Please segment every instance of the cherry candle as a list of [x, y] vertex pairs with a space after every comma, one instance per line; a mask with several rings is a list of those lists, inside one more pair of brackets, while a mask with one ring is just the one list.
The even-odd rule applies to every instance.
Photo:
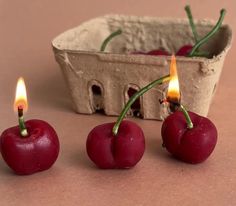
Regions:
[[24, 118], [23, 114], [28, 108], [27, 98], [25, 84], [23, 78], [19, 78], [17, 85], [14, 105], [14, 109], [18, 112], [18, 117], [19, 125], [6, 129], [2, 134], [0, 138], [0, 143], [1, 153], [3, 158], [9, 167], [17, 174], [22, 175], [26, 175], [45, 170], [50, 168], [56, 160], [58, 156], [59, 152], [59, 142], [58, 137], [54, 129], [47, 122], [40, 120], [34, 119], [24, 122]]
[[185, 162], [196, 164], [202, 162], [208, 158], [213, 151], [215, 147], [217, 140], [217, 131], [215, 126], [208, 118], [204, 117], [192, 112], [188, 112], [183, 105], [180, 104], [180, 93], [178, 77], [177, 72], [176, 61], [174, 56], [172, 56], [170, 71], [170, 75], [171, 79], [169, 83], [168, 91], [167, 96], [167, 101], [169, 105], [170, 110], [175, 113], [168, 116], [163, 123], [161, 131], [163, 142], [163, 146], [175, 157]]

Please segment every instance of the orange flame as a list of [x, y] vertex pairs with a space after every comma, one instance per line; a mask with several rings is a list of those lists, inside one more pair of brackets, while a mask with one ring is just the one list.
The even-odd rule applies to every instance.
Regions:
[[15, 97], [14, 106], [14, 111], [17, 111], [20, 106], [25, 111], [27, 111], [28, 107], [27, 96], [25, 83], [23, 78], [21, 77], [20, 77], [17, 82]]
[[175, 101], [180, 101], [180, 92], [178, 76], [177, 71], [176, 59], [174, 55], [173, 54], [171, 58], [170, 71], [170, 75], [171, 79], [169, 83], [167, 94], [167, 98], [172, 100]]

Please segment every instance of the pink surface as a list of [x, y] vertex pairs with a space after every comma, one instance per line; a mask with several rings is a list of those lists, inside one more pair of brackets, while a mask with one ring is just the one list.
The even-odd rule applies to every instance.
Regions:
[[[85, 145], [87, 135], [94, 126], [107, 122], [114, 121], [115, 117], [107, 117], [100, 115], [77, 115], [72, 111], [68, 94], [58, 66], [55, 62], [51, 49], [50, 42], [56, 35], [65, 30], [78, 25], [85, 20], [108, 13], [116, 13], [140, 15], [185, 17], [184, 9], [185, 1], [181, 1], [177, 4], [159, 0], [141, 1], [127, 0], [122, 2], [105, 0], [95, 1], [89, 0], [85, 1], [79, 0], [67, 1], [63, 0], [51, 1], [14, 1], [0, 0], [0, 47], [0, 131], [16, 124], [17, 120], [12, 105], [16, 81], [19, 76], [24, 76], [28, 88], [29, 100], [29, 110], [26, 119], [35, 118], [43, 119], [52, 124], [58, 133], [61, 144], [61, 150], [58, 161], [50, 170], [29, 176], [15, 176], [0, 158], [0, 206], [23, 205], [82, 205], [86, 206], [93, 205], [183, 205], [236, 205], [236, 152], [235, 121], [236, 115], [235, 104], [236, 98], [234, 90], [236, 86], [235, 81], [236, 47], [232, 47], [226, 59], [219, 87], [210, 110], [209, 117], [217, 126], [219, 134], [218, 144], [213, 154], [205, 163], [197, 165], [191, 165], [179, 162], [173, 159], [162, 149], [160, 132], [161, 122], [132, 119], [143, 128], [147, 141], [146, 151], [142, 160], [135, 168], [128, 170], [99, 170], [91, 163], [86, 154]], [[218, 18], [220, 8], [225, 7], [228, 11], [225, 21], [235, 29], [236, 21], [236, 16], [235, 12], [236, 4], [235, 0], [221, 1], [215, 1], [190, 1], [194, 15], [198, 18]]]

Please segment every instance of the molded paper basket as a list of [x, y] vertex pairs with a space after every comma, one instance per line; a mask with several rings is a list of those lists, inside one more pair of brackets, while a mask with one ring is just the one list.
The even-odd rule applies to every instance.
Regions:
[[[118, 115], [128, 100], [130, 95], [128, 91], [140, 89], [152, 81], [161, 77], [169, 73], [170, 56], [152, 56], [131, 54], [132, 51], [149, 51], [155, 49], [162, 48], [171, 53], [176, 52], [182, 45], [189, 44], [194, 44], [192, 33], [187, 19], [178, 19], [128, 16], [118, 15], [106, 15], [106, 16], [93, 19], [84, 23], [77, 27], [64, 32], [55, 38], [52, 42], [54, 52], [56, 60], [59, 64], [68, 86], [72, 99], [75, 111], [79, 113], [91, 114], [99, 110], [103, 109], [106, 115]], [[181, 102], [188, 109], [201, 115], [206, 116], [216, 89], [223, 66], [225, 57], [231, 45], [232, 35], [232, 31], [228, 25], [223, 25], [215, 36], [200, 49], [210, 53], [213, 57], [209, 59], [201, 57], [177, 57], [177, 65], [179, 77], [181, 93]], [[163, 106], [160, 105], [159, 100], [165, 96], [167, 84], [158, 86], [143, 95], [139, 100], [139, 111], [144, 119], [163, 119]], [[214, 21], [204, 20], [196, 21], [197, 32], [201, 38], [211, 30], [215, 23]], [[112, 32], [119, 28], [122, 28], [123, 33], [112, 40], [106, 49], [106, 52], [99, 52], [100, 47], [104, 39]], [[129, 115], [133, 116], [136, 108], [130, 111]]]

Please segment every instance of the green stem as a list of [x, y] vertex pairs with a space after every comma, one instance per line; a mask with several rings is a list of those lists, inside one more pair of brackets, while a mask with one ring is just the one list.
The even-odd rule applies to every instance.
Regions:
[[20, 133], [22, 137], [26, 137], [28, 134], [27, 128], [26, 128], [24, 120], [23, 112], [23, 108], [24, 107], [20, 106], [18, 108], [18, 119], [20, 131]]
[[28, 134], [28, 132], [25, 125], [23, 116], [19, 117], [19, 123], [20, 133], [22, 137], [26, 137]]
[[116, 36], [122, 34], [122, 30], [120, 29], [118, 29], [118, 30], [110, 34], [103, 42], [101, 46], [100, 51], [103, 51], [101, 52], [105, 51], [105, 49], [110, 40]]
[[192, 31], [196, 44], [198, 41], [198, 34], [197, 34], [195, 25], [193, 21], [193, 17], [191, 11], [191, 9], [189, 5], [186, 5], [185, 8], [185, 10], [187, 14], [190, 26], [191, 26]]
[[112, 132], [115, 137], [118, 133], [119, 127], [126, 114], [130, 108], [131, 106], [136, 100], [138, 98], [146, 92], [152, 88], [157, 85], [164, 84], [162, 83], [166, 82], [170, 80], [170, 75], [165, 75], [167, 76], [161, 77], [162, 78], [156, 80], [152, 82], [135, 93], [129, 100], [123, 109], [116, 122], [114, 126], [113, 127]]
[[202, 51], [198, 52], [196, 51], [194, 55], [194, 56], [201, 57], [207, 57], [205, 58], [209, 57], [209, 52]]
[[187, 127], [188, 129], [192, 129], [193, 128], [193, 124], [189, 115], [185, 107], [181, 104], [180, 105], [180, 109], [183, 113], [185, 117], [187, 123]]
[[226, 10], [224, 9], [223, 8], [220, 12], [220, 16], [218, 21], [212, 30], [204, 37], [196, 43], [191, 51], [188, 56], [189, 57], [193, 57], [198, 48], [208, 41], [220, 28], [222, 24], [224, 17], [226, 13]]

